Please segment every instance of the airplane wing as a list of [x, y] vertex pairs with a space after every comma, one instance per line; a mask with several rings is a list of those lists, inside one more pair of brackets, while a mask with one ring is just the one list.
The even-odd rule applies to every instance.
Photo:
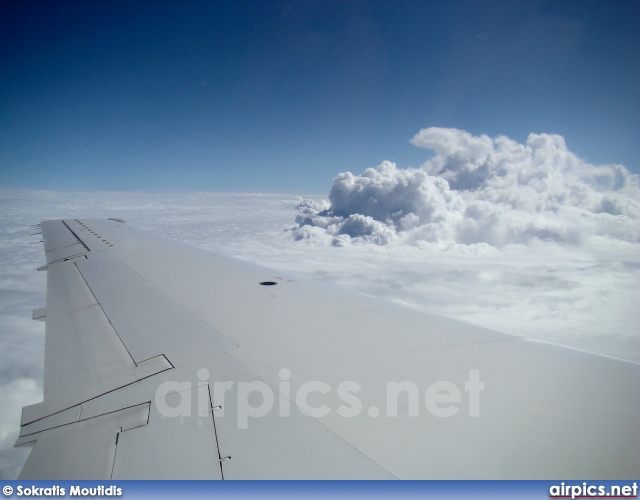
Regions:
[[120, 220], [49, 220], [41, 223], [46, 257], [47, 304], [33, 316], [46, 322], [44, 401], [23, 409], [18, 446], [32, 446], [20, 479], [82, 479], [179, 478], [223, 479], [304, 478], [547, 479], [630, 478], [640, 470], [640, 365], [549, 344], [533, 342], [263, 268], [179, 243], [131, 227]]

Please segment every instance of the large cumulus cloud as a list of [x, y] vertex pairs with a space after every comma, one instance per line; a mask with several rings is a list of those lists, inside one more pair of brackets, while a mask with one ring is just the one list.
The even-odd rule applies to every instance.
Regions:
[[408, 231], [418, 228], [423, 232], [431, 231], [436, 239], [451, 236], [443, 233], [462, 219], [464, 206], [462, 198], [451, 190], [444, 179], [430, 176], [422, 169], [399, 169], [392, 162], [384, 162], [375, 169], [369, 168], [361, 175], [355, 176], [349, 172], [339, 174], [334, 180], [334, 184], [329, 195], [330, 204], [325, 202], [318, 204], [304, 199], [299, 205], [300, 211], [297, 221], [302, 229], [296, 231], [296, 238], [307, 237], [310, 233], [304, 227], [309, 226], [322, 228], [334, 237], [334, 244], [340, 244], [351, 239], [371, 241], [380, 244], [390, 243], [399, 232]]
[[583, 161], [570, 151], [561, 135], [531, 134], [523, 145], [507, 137], [475, 136], [463, 130], [432, 127], [420, 131], [411, 141], [413, 145], [433, 150], [436, 155], [419, 168], [400, 169], [389, 160], [356, 176], [347, 171], [336, 176], [327, 202], [301, 201], [294, 235], [297, 240], [318, 237], [339, 246], [355, 242], [370, 242], [383, 245], [393, 242], [414, 244], [440, 242], [464, 244], [484, 243], [495, 246], [538, 240], [575, 243], [590, 235], [601, 235], [634, 242], [640, 241], [640, 184], [638, 177], [619, 165], [596, 166]]

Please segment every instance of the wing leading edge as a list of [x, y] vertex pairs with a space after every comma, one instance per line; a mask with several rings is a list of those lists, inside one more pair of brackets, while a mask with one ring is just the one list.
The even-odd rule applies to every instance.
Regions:
[[47, 305], [33, 314], [46, 322], [44, 401], [23, 409], [19, 444], [33, 447], [20, 478], [44, 479], [147, 478], [594, 478], [623, 479], [640, 471], [640, 365], [551, 345], [536, 343], [301, 279], [184, 245], [130, 227], [119, 220], [75, 220], [42, 222], [47, 274]]

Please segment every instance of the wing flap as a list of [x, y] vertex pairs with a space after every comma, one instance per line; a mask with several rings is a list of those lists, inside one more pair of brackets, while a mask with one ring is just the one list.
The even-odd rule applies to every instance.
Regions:
[[148, 363], [135, 363], [118, 336], [109, 320], [84, 281], [73, 261], [59, 262], [49, 268], [48, 273], [44, 392], [44, 415], [55, 413], [110, 391], [172, 367], [161, 354]]
[[44, 403], [40, 402], [35, 404], [23, 407], [22, 409], [21, 422], [21, 427], [28, 424], [43, 417], [44, 413], [43, 404]]
[[24, 437], [30, 435], [39, 433], [46, 430], [65, 425], [78, 421], [81, 415], [81, 408], [79, 405], [38, 420], [37, 420], [21, 427], [20, 437]]
[[131, 429], [148, 424], [149, 403], [88, 419], [50, 429], [39, 434], [27, 461], [18, 479], [49, 479], [53, 480], [76, 479], [111, 479], [115, 459], [118, 433], [125, 429]]

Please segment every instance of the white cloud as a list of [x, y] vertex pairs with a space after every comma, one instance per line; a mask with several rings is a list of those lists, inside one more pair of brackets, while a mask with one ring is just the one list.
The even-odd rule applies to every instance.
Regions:
[[[339, 174], [334, 180], [334, 184], [329, 195], [329, 202], [321, 201], [315, 211], [314, 202], [303, 200], [299, 205], [300, 213], [297, 220], [301, 228], [308, 226], [322, 227], [329, 234], [336, 237], [333, 242], [355, 241], [390, 244], [399, 232], [407, 232], [418, 229], [421, 237], [429, 241], [434, 241], [449, 236], [448, 231], [463, 217], [464, 201], [457, 193], [450, 190], [447, 182], [440, 178], [430, 176], [422, 169], [398, 169], [394, 163], [386, 161], [374, 169], [369, 167], [362, 175], [355, 176], [349, 172]], [[302, 229], [302, 238], [295, 229], [294, 234], [297, 239], [304, 239], [311, 233], [306, 229]], [[339, 237], [345, 234], [349, 239]]]
[[437, 155], [424, 164], [422, 168], [431, 175], [439, 176], [447, 180], [453, 190], [467, 191], [467, 197], [475, 200], [480, 199], [528, 211], [552, 211], [562, 207], [582, 208], [593, 213], [607, 212], [637, 218], [640, 214], [638, 199], [640, 192], [640, 183], [637, 176], [630, 173], [621, 165], [594, 166], [583, 161], [569, 151], [563, 138], [559, 135], [541, 134], [530, 134], [524, 145], [503, 136], [492, 139], [485, 135], [476, 137], [464, 131], [431, 127], [420, 131], [410, 142], [414, 145], [434, 150]]
[[[351, 239], [339, 242], [361, 241], [381, 244], [451, 242], [464, 244], [485, 243], [498, 247], [508, 244], [525, 244], [533, 239], [574, 244], [589, 236], [598, 235], [635, 242], [640, 241], [640, 180], [620, 165], [593, 166], [583, 161], [569, 151], [561, 135], [530, 134], [525, 145], [503, 136], [492, 139], [485, 135], [475, 136], [462, 130], [431, 127], [420, 131], [411, 141], [416, 146], [432, 149], [437, 154], [418, 169], [398, 169], [395, 164], [387, 161], [356, 176], [347, 171], [336, 176], [327, 202], [323, 202], [315, 212], [312, 205], [303, 201], [299, 206], [305, 217], [297, 218], [300, 228], [293, 231], [298, 239], [312, 234], [304, 226], [322, 227], [331, 236], [348, 234]], [[355, 225], [349, 221], [358, 216], [369, 217], [366, 224]]]

